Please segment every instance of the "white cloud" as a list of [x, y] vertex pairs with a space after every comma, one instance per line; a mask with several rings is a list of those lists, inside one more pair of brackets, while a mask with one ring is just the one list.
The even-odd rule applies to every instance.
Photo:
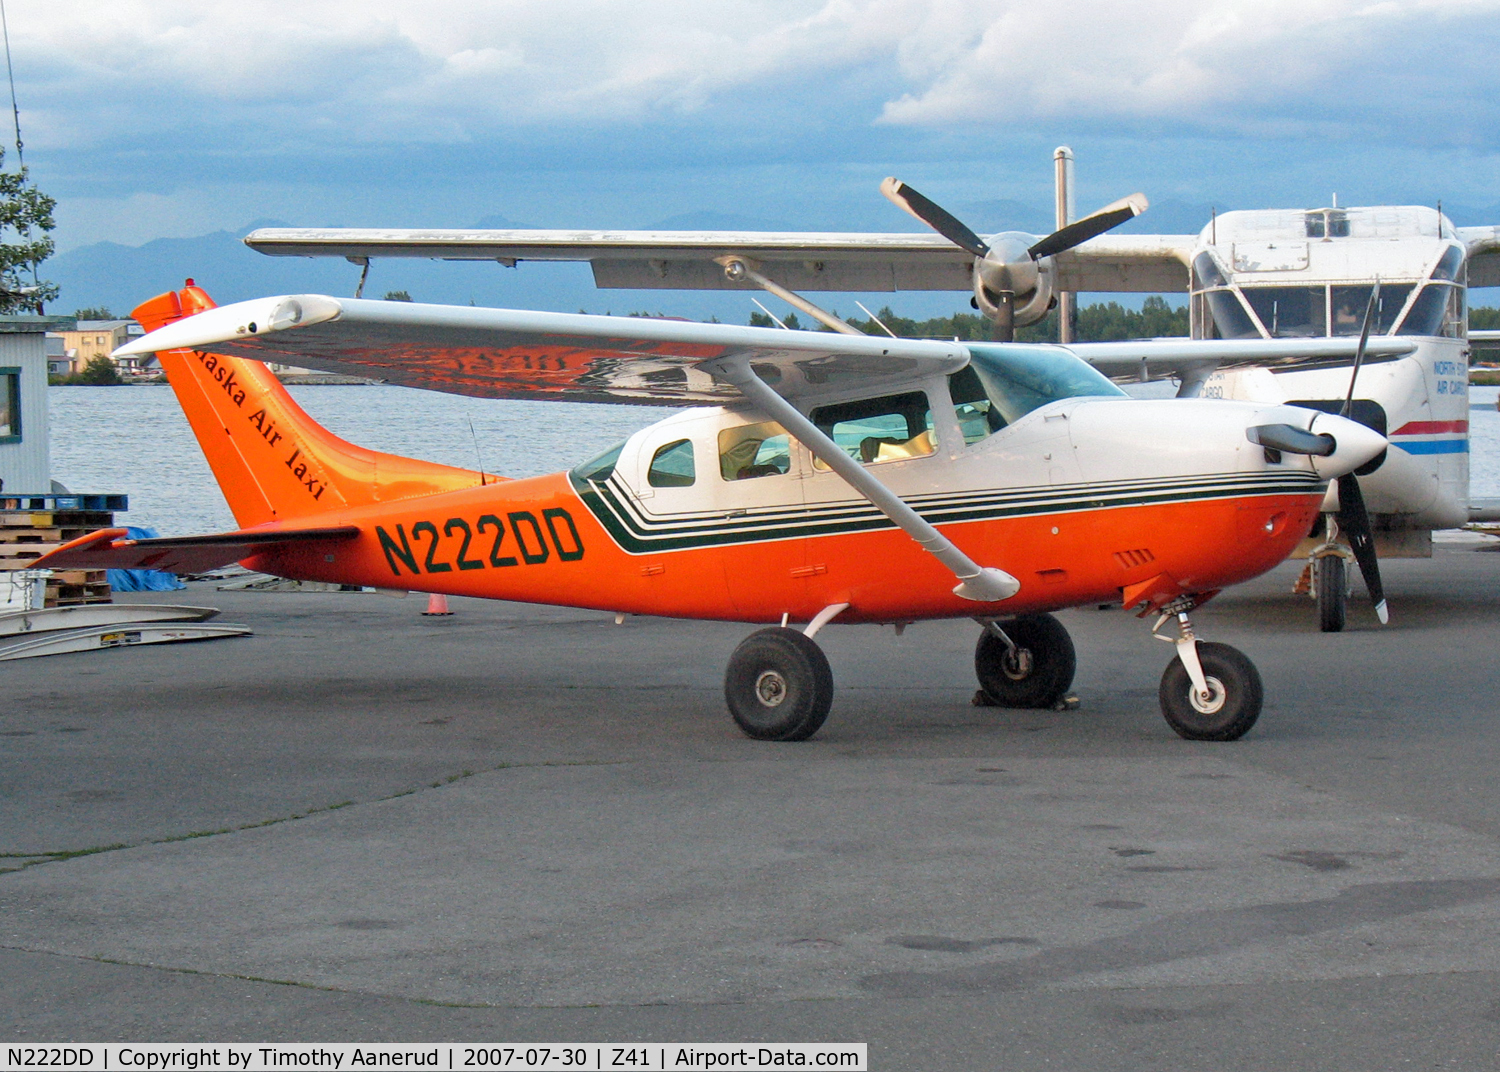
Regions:
[[871, 86], [865, 114], [840, 117], [846, 124], [884, 123], [932, 128], [1053, 122], [1192, 123], [1239, 133], [1302, 132], [1353, 125], [1365, 136], [1472, 139], [1493, 120], [1496, 80], [1482, 48], [1460, 37], [1484, 30], [1493, 45], [1500, 0], [1260, 0], [790, 0], [425, 0], [110, 0], [51, 0], [13, 6], [12, 31], [26, 114], [38, 144], [78, 146], [172, 130], [212, 130], [263, 144], [354, 141], [461, 141], [531, 124], [610, 123], [695, 112], [715, 104], [749, 115], [766, 99], [793, 99], [811, 115], [826, 107], [826, 87], [838, 80]]

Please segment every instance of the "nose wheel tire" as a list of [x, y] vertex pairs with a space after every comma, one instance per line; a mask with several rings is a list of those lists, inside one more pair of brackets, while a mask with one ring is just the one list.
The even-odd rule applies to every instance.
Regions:
[[733, 719], [746, 735], [757, 740], [798, 741], [810, 738], [822, 725], [830, 711], [833, 695], [833, 677], [826, 657], [815, 642], [794, 629], [773, 627], [760, 630], [747, 637], [730, 657], [725, 679], [725, 698]]
[[1320, 629], [1324, 632], [1339, 632], [1345, 628], [1348, 590], [1348, 584], [1345, 561], [1340, 555], [1328, 554], [1315, 559], [1315, 585]]
[[1000, 627], [1015, 645], [1014, 650], [987, 628], [980, 636], [975, 653], [975, 669], [981, 691], [996, 706], [1012, 708], [1051, 708], [1066, 695], [1072, 683], [1076, 667], [1076, 652], [1065, 626], [1049, 613], [1021, 617], [1002, 623]]
[[1179, 658], [1174, 658], [1164, 671], [1159, 690], [1159, 700], [1165, 720], [1184, 739], [1204, 741], [1229, 741], [1241, 738], [1257, 722], [1262, 706], [1262, 683], [1257, 670], [1246, 656], [1228, 645], [1199, 641], [1197, 651], [1209, 691], [1207, 698], [1196, 695], [1189, 674]]

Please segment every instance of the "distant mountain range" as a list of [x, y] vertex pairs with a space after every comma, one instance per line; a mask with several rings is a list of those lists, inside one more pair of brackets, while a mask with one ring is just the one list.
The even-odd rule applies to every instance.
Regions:
[[[43, 274], [62, 288], [52, 312], [102, 306], [122, 317], [143, 300], [193, 278], [222, 304], [271, 294], [304, 292], [353, 295], [360, 269], [340, 259], [267, 257], [245, 247], [240, 238], [258, 227], [290, 226], [274, 219], [259, 219], [236, 231], [221, 231], [190, 238], [158, 239], [135, 247], [105, 242], [77, 248], [51, 258]], [[714, 315], [741, 323], [753, 307], [744, 294], [716, 292], [602, 291], [595, 288], [588, 265], [527, 263], [514, 270], [488, 263], [388, 259], [373, 263], [365, 295], [378, 298], [390, 291], [405, 291], [418, 301], [564, 311], [614, 312], [659, 311], [701, 319]], [[954, 211], [981, 233], [1012, 229], [1041, 234], [1051, 230], [1051, 212], [1019, 202], [1000, 200], [954, 205]], [[1196, 234], [1209, 222], [1214, 207], [1164, 199], [1120, 229], [1124, 233]], [[749, 230], [782, 231], [801, 229], [777, 220], [706, 211], [670, 216], [647, 228], [658, 230]], [[909, 315], [936, 315], [965, 307], [963, 295], [875, 295], [874, 301], [911, 309]], [[1500, 205], [1482, 210], [1454, 205], [1444, 209], [1459, 226], [1500, 223]], [[478, 229], [530, 228], [501, 216], [488, 216], [473, 224]]]

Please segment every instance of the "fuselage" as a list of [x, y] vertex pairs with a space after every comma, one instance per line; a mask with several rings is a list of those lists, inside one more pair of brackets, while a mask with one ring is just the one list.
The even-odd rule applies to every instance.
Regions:
[[[1009, 347], [1002, 354], [1081, 377], [1076, 395], [990, 378], [988, 397], [958, 375], [912, 384], [885, 398], [829, 392], [800, 408], [974, 560], [1006, 570], [1021, 581], [1020, 594], [999, 604], [978, 604], [953, 595], [953, 577], [937, 561], [764, 416], [744, 406], [688, 409], [637, 433], [608, 455], [573, 471], [332, 512], [319, 521], [360, 526], [362, 536], [339, 547], [278, 551], [248, 563], [278, 574], [375, 586], [587, 607], [619, 612], [754, 622], [807, 621], [828, 605], [848, 603], [840, 622], [885, 622], [1032, 612], [1121, 599], [1121, 592], [1161, 577], [1186, 592], [1205, 593], [1252, 578], [1282, 561], [1314, 522], [1328, 484], [1307, 456], [1272, 456], [1245, 436], [1252, 425], [1338, 420], [1265, 403], [1128, 400], [1074, 357], [1054, 348]], [[1000, 367], [999, 360], [976, 349], [975, 368]]]

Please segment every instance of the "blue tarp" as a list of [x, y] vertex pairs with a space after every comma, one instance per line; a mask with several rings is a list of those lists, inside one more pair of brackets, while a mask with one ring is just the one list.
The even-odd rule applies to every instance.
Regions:
[[[133, 570], [111, 569], [107, 571], [107, 580], [112, 590], [121, 592], [138, 591], [171, 591], [185, 589], [186, 585], [172, 574], [154, 570]], [[126, 531], [129, 539], [144, 539], [157, 538], [159, 534], [152, 528], [128, 526]]]

